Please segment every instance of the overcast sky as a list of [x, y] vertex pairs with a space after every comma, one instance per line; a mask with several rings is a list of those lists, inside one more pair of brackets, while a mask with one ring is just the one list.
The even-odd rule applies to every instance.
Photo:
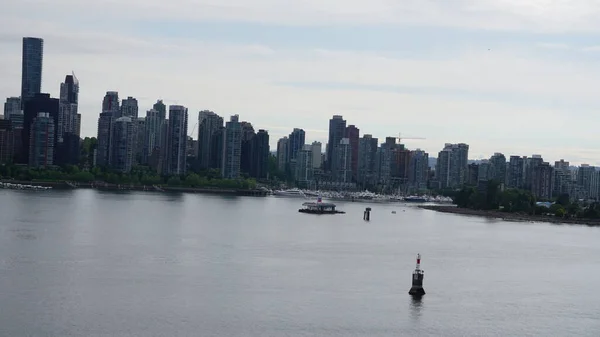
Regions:
[[446, 142], [468, 142], [472, 159], [487, 158], [495, 152], [521, 155], [542, 154], [546, 160], [567, 159], [574, 163], [600, 164], [600, 28], [600, 1], [592, 0], [270, 0], [0, 0], [0, 95], [4, 97], [20, 95], [21, 45], [23, 35], [44, 38], [43, 91], [58, 97], [60, 81], [73, 70], [80, 81], [80, 111], [83, 117], [82, 136], [95, 136], [97, 119], [105, 91], [119, 91], [121, 99], [131, 95], [139, 100], [141, 117], [159, 97], [169, 104], [182, 104], [190, 109], [190, 133], [200, 110], [209, 109], [227, 118], [234, 114], [271, 134], [271, 146], [295, 127], [305, 128], [308, 142], [327, 140], [328, 119], [338, 113], [365, 132], [380, 138], [391, 136], [423, 137], [427, 140], [405, 140], [408, 148], [422, 148], [435, 157]]

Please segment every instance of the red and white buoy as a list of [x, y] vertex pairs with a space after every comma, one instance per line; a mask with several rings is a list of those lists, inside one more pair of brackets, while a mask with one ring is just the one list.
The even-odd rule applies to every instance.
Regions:
[[423, 286], [424, 271], [420, 269], [421, 255], [417, 253], [416, 263], [416, 267], [413, 273], [412, 282], [412, 286], [409, 292], [410, 295], [418, 297], [423, 296], [425, 293]]

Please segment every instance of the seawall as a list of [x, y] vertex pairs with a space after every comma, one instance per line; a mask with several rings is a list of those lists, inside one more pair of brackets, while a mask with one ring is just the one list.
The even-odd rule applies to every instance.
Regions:
[[563, 218], [543, 215], [533, 215], [518, 213], [511, 213], [498, 211], [484, 210], [477, 210], [465, 208], [461, 208], [454, 206], [428, 205], [423, 205], [418, 208], [440, 212], [472, 216], [478, 216], [504, 220], [507, 221], [512, 221], [543, 222], [569, 224], [578, 224], [592, 226], [600, 226], [600, 219]]

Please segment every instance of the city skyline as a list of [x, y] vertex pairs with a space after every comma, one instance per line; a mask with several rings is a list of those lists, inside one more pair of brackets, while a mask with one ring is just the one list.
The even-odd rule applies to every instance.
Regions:
[[[401, 2], [386, 9], [377, 2], [367, 4], [329, 1], [325, 17], [318, 14], [316, 4], [300, 2], [285, 6], [254, 0], [250, 13], [239, 1], [230, 1], [228, 8], [184, 1], [182, 5], [124, 1], [121, 8], [139, 14], [139, 18], [109, 27], [97, 22], [109, 7], [101, 3], [85, 6], [69, 0], [58, 0], [49, 5], [33, 1], [37, 12], [61, 13], [51, 19], [32, 14], [29, 5], [16, 4], [0, 15], [12, 29], [0, 41], [1, 74], [0, 94], [5, 97], [18, 96], [21, 65], [21, 40], [24, 35], [44, 38], [44, 72], [41, 91], [58, 98], [59, 84], [73, 70], [84, 85], [80, 95], [79, 110], [82, 115], [81, 136], [95, 136], [97, 116], [101, 110], [101, 100], [106, 91], [118, 91], [122, 97], [132, 96], [138, 99], [141, 117], [159, 97], [168, 105], [185, 105], [190, 113], [188, 129], [192, 130], [198, 110], [209, 109], [223, 116], [239, 114], [240, 118], [269, 131], [271, 148], [275, 149], [277, 140], [297, 127], [306, 130], [306, 142], [319, 141], [326, 147], [327, 122], [331, 115], [340, 115], [366, 133], [381, 139], [399, 134], [428, 139], [404, 141], [409, 149], [421, 148], [433, 155], [447, 143], [469, 143], [471, 159], [488, 158], [498, 151], [510, 156], [541, 154], [549, 163], [564, 158], [575, 164], [600, 165], [600, 150], [595, 149], [595, 112], [600, 106], [595, 97], [599, 70], [595, 35], [599, 25], [591, 20], [598, 11], [593, 2], [581, 1], [575, 5], [517, 6], [517, 2], [480, 2], [472, 11], [464, 10], [469, 3], [463, 0], [450, 9], [441, 2], [428, 2], [429, 6], [412, 2]], [[186, 14], [200, 13], [196, 19]], [[61, 20], [63, 16], [79, 20]]]

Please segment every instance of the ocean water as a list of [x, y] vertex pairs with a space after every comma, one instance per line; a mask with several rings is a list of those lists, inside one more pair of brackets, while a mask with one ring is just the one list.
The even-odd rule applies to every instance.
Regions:
[[[310, 215], [296, 212], [304, 200], [269, 197], [263, 198], [84, 190], [35, 192], [0, 190], [0, 336], [445, 336], [600, 336], [600, 228], [542, 223], [515, 223], [427, 211], [408, 204], [337, 203], [344, 215]], [[421, 254], [426, 295], [418, 302], [408, 295], [417, 252]], [[369, 206], [373, 209], [370, 223], [362, 220], [362, 211]]]

